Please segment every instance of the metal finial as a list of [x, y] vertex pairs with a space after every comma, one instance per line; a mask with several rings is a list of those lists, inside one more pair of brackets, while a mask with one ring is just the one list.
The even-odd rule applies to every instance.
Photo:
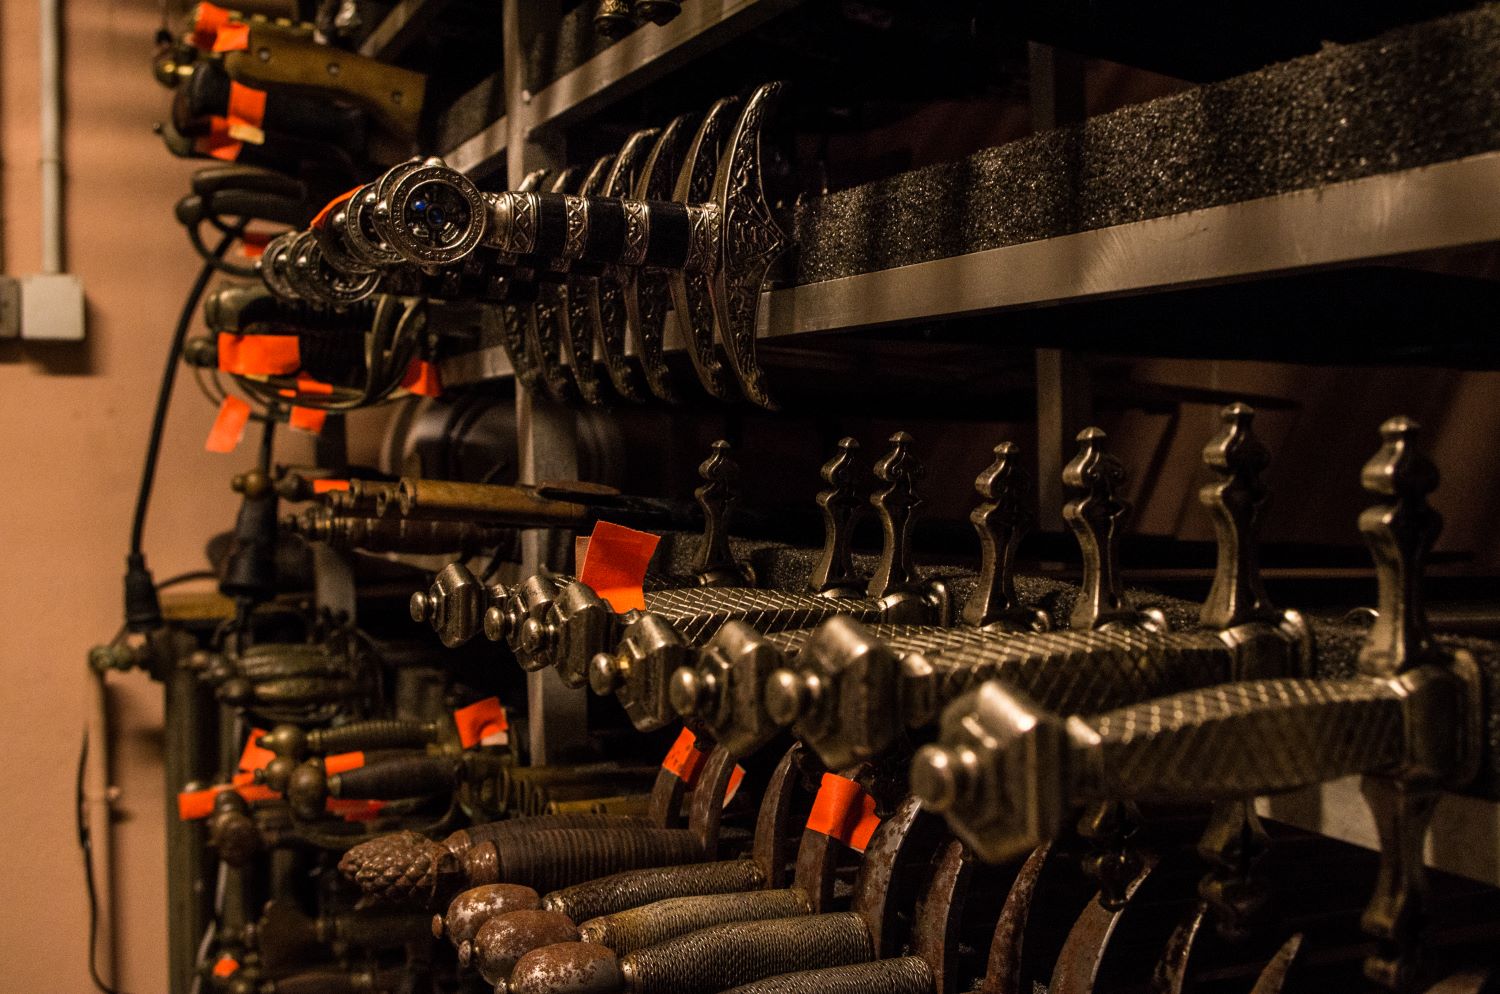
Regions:
[[1442, 518], [1425, 499], [1438, 485], [1439, 475], [1434, 463], [1417, 447], [1416, 436], [1421, 427], [1408, 417], [1394, 417], [1381, 425], [1382, 446], [1361, 471], [1361, 483], [1367, 492], [1386, 501], [1366, 509], [1359, 517], [1359, 526], [1374, 559], [1378, 586], [1378, 616], [1359, 655], [1360, 670], [1368, 675], [1393, 676], [1426, 662], [1431, 642], [1420, 590], [1425, 561], [1442, 528]]
[[898, 432], [889, 438], [893, 448], [875, 465], [875, 476], [889, 486], [870, 497], [883, 529], [883, 545], [880, 560], [867, 588], [869, 597], [879, 598], [914, 584], [919, 580], [911, 559], [910, 532], [915, 510], [922, 503], [915, 484], [924, 475], [920, 463], [910, 450], [912, 439], [907, 432]]
[[1083, 562], [1081, 591], [1071, 613], [1070, 626], [1076, 629], [1096, 628], [1108, 622], [1134, 619], [1138, 615], [1123, 593], [1118, 566], [1118, 535], [1130, 507], [1116, 492], [1124, 485], [1125, 471], [1120, 461], [1103, 449], [1107, 434], [1097, 427], [1088, 427], [1078, 434], [1079, 451], [1063, 469], [1063, 485], [1077, 495], [1064, 506], [1063, 517], [1079, 541]]
[[1261, 476], [1271, 460], [1269, 453], [1252, 431], [1254, 409], [1240, 402], [1224, 407], [1219, 415], [1224, 428], [1203, 448], [1203, 461], [1218, 478], [1200, 489], [1199, 498], [1213, 520], [1217, 541], [1217, 565], [1212, 587], [1199, 615], [1203, 626], [1225, 629], [1257, 620], [1273, 620], [1277, 615], [1264, 589], [1259, 572], [1257, 535], [1268, 492]]
[[857, 460], [858, 443], [852, 436], [839, 440], [837, 453], [821, 467], [820, 476], [830, 487], [817, 495], [816, 502], [823, 514], [825, 534], [821, 558], [810, 575], [809, 586], [817, 593], [850, 586], [856, 581], [851, 548], [853, 524], [864, 503], [856, 492], [859, 474]]
[[740, 576], [729, 546], [726, 522], [728, 509], [737, 498], [738, 464], [730, 457], [731, 445], [723, 439], [713, 442], [711, 454], [697, 469], [704, 484], [695, 490], [694, 495], [704, 514], [704, 533], [696, 564], [697, 575], [704, 584], [722, 584]]
[[995, 460], [975, 479], [975, 490], [983, 500], [971, 513], [970, 518], [981, 543], [982, 566], [979, 581], [963, 608], [962, 619], [968, 626], [981, 627], [1023, 614], [1014, 586], [1013, 564], [1016, 547], [1034, 522], [1024, 472], [1020, 464], [1019, 447], [1009, 441], [994, 447]]

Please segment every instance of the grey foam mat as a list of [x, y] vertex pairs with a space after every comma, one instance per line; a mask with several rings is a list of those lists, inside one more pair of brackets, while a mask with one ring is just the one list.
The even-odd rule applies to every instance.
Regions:
[[810, 283], [1287, 192], [1458, 158], [1500, 148], [1500, 6], [1488, 5], [1472, 11], [1398, 29], [1367, 42], [1339, 46], [1217, 83], [1095, 117], [1079, 125], [1029, 137], [953, 162], [929, 167], [804, 202], [794, 221], [799, 253], [793, 282]]

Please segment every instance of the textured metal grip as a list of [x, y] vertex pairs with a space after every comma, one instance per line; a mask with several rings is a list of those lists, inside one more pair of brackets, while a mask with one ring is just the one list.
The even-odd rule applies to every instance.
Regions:
[[724, 994], [933, 994], [935, 983], [931, 968], [925, 960], [913, 956], [850, 965], [808, 970], [775, 976], [736, 987]]
[[494, 840], [501, 837], [535, 832], [540, 830], [563, 828], [583, 829], [629, 827], [646, 827], [644, 819], [605, 814], [577, 813], [537, 815], [479, 824], [452, 833], [444, 842], [449, 848], [457, 851], [472, 845]]
[[453, 758], [430, 756], [412, 756], [393, 759], [330, 776], [328, 780], [329, 793], [336, 798], [394, 800], [451, 791], [458, 784], [458, 764]]
[[333, 753], [390, 749], [421, 748], [433, 740], [435, 728], [427, 722], [393, 719], [372, 719], [354, 722], [335, 728], [315, 730], [308, 733], [308, 750], [314, 753]]
[[[1157, 633], [1120, 629], [1116, 630], [1072, 630], [979, 641], [951, 641], [930, 657], [935, 702], [938, 707], [988, 679], [998, 678], [1023, 691], [1041, 706], [1063, 713], [1091, 714], [1176, 691], [1212, 685], [1232, 678], [1228, 647], [1212, 633]], [[936, 714], [933, 709], [915, 716], [924, 721]]]
[[732, 588], [683, 588], [645, 593], [647, 609], [667, 619], [690, 644], [697, 644], [711, 636], [727, 621], [740, 619], [763, 633], [808, 627], [836, 614], [848, 614], [864, 620], [872, 620], [880, 616], [879, 600], [865, 598], [838, 599], [807, 593], [736, 587]]
[[580, 926], [580, 939], [605, 945], [622, 955], [705, 928], [739, 922], [778, 919], [809, 914], [811, 910], [807, 895], [798, 890], [767, 890], [679, 897], [655, 902], [593, 919]]
[[1064, 767], [1074, 798], [1213, 800], [1290, 790], [1395, 764], [1403, 755], [1403, 693], [1399, 684], [1380, 680], [1329, 681], [1286, 679], [1230, 684], [1183, 693], [1084, 719], [1069, 719]]
[[764, 874], [754, 860], [731, 860], [620, 872], [549, 893], [543, 899], [543, 908], [565, 914], [576, 922], [583, 922], [666, 899], [701, 894], [724, 894], [752, 890], [764, 885]]
[[498, 838], [493, 844], [496, 858], [490, 879], [477, 879], [472, 868], [470, 883], [502, 882], [524, 884], [543, 893], [623, 870], [668, 866], [680, 863], [702, 861], [704, 853], [696, 835], [686, 830], [624, 828], [600, 830], [576, 829], [554, 829]]
[[849, 912], [747, 922], [703, 929], [627, 955], [619, 961], [626, 988], [636, 994], [713, 994], [757, 979], [798, 970], [868, 961], [872, 958], [871, 941], [862, 916]]

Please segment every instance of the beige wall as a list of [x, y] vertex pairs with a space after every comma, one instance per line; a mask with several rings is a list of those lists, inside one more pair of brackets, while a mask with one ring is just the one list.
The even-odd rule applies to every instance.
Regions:
[[[157, 0], [71, 0], [67, 15], [68, 266], [83, 282], [89, 305], [88, 342], [47, 346], [0, 341], [0, 457], [5, 467], [0, 497], [0, 778], [0, 846], [8, 856], [0, 887], [0, 988], [44, 994], [90, 990], [85, 968], [86, 905], [73, 825], [72, 784], [88, 689], [84, 657], [91, 644], [108, 639], [121, 624], [120, 587], [131, 509], [164, 350], [197, 259], [169, 213], [194, 167], [169, 157], [150, 126], [165, 113], [169, 96], [151, 77], [152, 38], [161, 17]], [[116, 728], [114, 782], [122, 788], [115, 839], [121, 931], [119, 986], [136, 994], [166, 989], [160, 690], [141, 673], [111, 678]], [[224, 481], [249, 457], [210, 455], [201, 446], [212, 412], [187, 379], [179, 382], [146, 539], [150, 563], [158, 579], [202, 566], [204, 540], [231, 522], [235, 505]], [[0, 154], [3, 158], [3, 271], [23, 276], [39, 266], [36, 5], [28, 0], [0, 2]]]

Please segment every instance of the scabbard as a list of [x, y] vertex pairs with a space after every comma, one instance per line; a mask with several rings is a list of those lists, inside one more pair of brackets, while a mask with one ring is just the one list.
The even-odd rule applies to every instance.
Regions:
[[619, 966], [625, 988], [635, 994], [714, 994], [762, 978], [795, 971], [869, 961], [873, 955], [870, 937], [863, 918], [852, 911], [772, 920], [740, 922], [703, 929], [631, 953], [621, 958]]
[[795, 972], [770, 977], [733, 988], [724, 994], [932, 994], [935, 982], [929, 963], [919, 957], [909, 956], [856, 964]]
[[730, 860], [616, 873], [553, 892], [542, 897], [542, 907], [566, 914], [576, 922], [585, 922], [666, 899], [703, 894], [724, 894], [752, 890], [764, 884], [764, 873], [754, 860]]
[[807, 895], [799, 890], [777, 889], [678, 897], [654, 902], [593, 919], [582, 924], [579, 930], [581, 939], [608, 947], [620, 955], [683, 936], [696, 930], [738, 922], [759, 921], [810, 915], [811, 909]]
[[696, 835], [688, 831], [633, 826], [607, 829], [549, 829], [501, 837], [468, 850], [462, 858], [470, 885], [503, 882], [527, 885], [543, 893], [623, 870], [670, 866], [680, 863], [701, 861], [704, 854]]

